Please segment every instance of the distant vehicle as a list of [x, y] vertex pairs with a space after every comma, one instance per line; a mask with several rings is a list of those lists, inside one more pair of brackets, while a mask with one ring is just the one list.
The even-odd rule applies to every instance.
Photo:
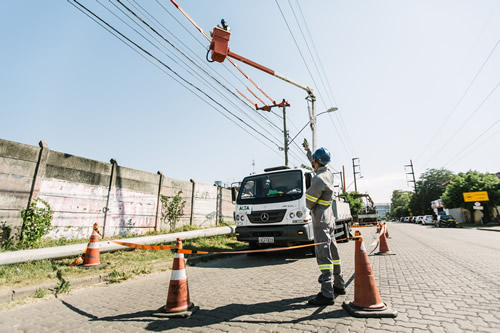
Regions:
[[435, 222], [435, 226], [438, 227], [455, 227], [459, 226], [458, 222], [456, 220], [453, 216], [449, 215], [438, 215], [437, 219]]
[[416, 218], [416, 222], [414, 223], [421, 224], [424, 217], [425, 216], [419, 216]]
[[400, 217], [399, 221], [402, 222], [403, 222], [404, 218], [405, 217]]
[[424, 215], [422, 221], [422, 225], [430, 225], [434, 224], [433, 218], [432, 215]]
[[360, 210], [357, 217], [358, 223], [361, 225], [373, 225], [378, 223], [378, 215], [374, 206], [373, 200], [371, 198], [369, 194], [353, 194], [354, 199], [355, 198], [360, 198], [364, 197], [367, 198], [367, 205]]
[[406, 216], [408, 217], [404, 217], [403, 222], [409, 222], [410, 217]]
[[415, 223], [416, 216], [410, 216], [409, 221], [411, 223]]

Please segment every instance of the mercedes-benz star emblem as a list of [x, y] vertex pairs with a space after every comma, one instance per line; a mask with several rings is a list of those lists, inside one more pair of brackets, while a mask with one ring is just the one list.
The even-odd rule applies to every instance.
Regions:
[[269, 214], [267, 213], [262, 213], [260, 217], [260, 218], [262, 222], [266, 222], [269, 221]]

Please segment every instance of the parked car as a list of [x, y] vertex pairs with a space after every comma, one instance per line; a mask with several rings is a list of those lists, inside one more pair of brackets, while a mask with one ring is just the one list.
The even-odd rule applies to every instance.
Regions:
[[417, 216], [416, 221], [417, 224], [421, 224], [424, 217], [425, 216]]
[[403, 222], [409, 222], [409, 218], [411, 217], [404, 217]]
[[453, 216], [449, 215], [438, 215], [437, 219], [435, 223], [436, 227], [455, 227], [459, 226], [459, 224]]
[[410, 218], [410, 222], [413, 223], [417, 222], [416, 221], [416, 216], [411, 216]]
[[422, 225], [429, 225], [427, 224], [431, 225], [434, 224], [433, 217], [432, 215], [425, 215], [424, 217], [423, 215], [422, 221]]
[[404, 222], [404, 217], [402, 217], [398, 220], [401, 222]]

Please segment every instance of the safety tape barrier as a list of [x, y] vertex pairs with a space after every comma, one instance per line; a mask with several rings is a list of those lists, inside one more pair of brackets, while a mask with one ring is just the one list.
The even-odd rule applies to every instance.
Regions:
[[337, 239], [337, 242], [348, 240], [353, 240], [362, 239], [362, 237], [360, 236], [356, 236], [358, 237], [351, 237], [339, 239]]
[[381, 224], [378, 224], [374, 225], [352, 225], [350, 226], [356, 228], [371, 227], [378, 227], [383, 225]]
[[252, 250], [236, 251], [231, 251], [213, 252], [193, 250], [181, 248], [174, 246], [164, 246], [146, 245], [131, 243], [116, 241], [111, 241], [117, 244], [129, 247], [138, 249], [155, 250], [175, 250], [176, 253], [187, 254], [238, 254], [251, 253], [270, 252], [288, 250], [301, 248], [319, 245], [327, 243], [325, 242], [308, 244], [286, 247], [272, 248]]

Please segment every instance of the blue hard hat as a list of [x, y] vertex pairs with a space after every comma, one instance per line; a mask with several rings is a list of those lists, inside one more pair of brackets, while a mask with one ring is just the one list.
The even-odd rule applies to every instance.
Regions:
[[322, 164], [326, 165], [327, 164], [331, 161], [331, 156], [329, 151], [325, 148], [321, 147], [322, 148], [317, 149], [312, 156], [313, 159], [316, 160]]

